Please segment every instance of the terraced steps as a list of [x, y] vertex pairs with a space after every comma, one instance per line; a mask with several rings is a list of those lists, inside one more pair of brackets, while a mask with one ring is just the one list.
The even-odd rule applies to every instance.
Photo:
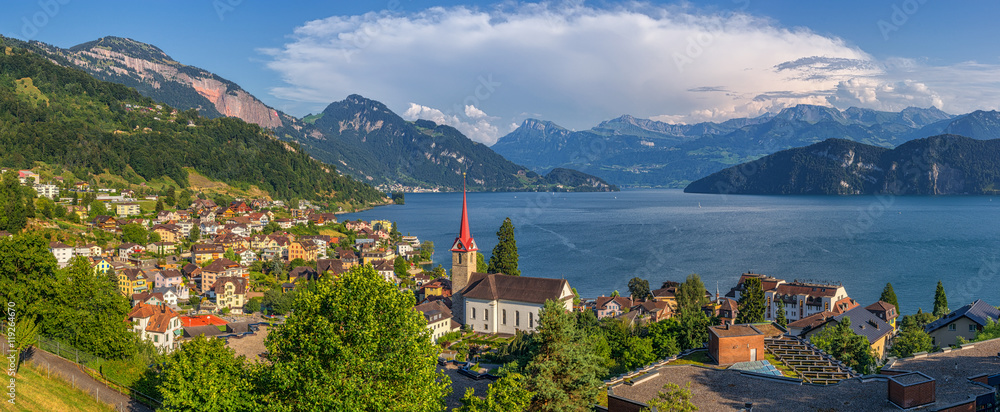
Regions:
[[809, 344], [794, 338], [783, 337], [765, 339], [765, 349], [780, 361], [798, 374], [805, 382], [824, 385], [833, 384], [855, 376], [850, 370], [842, 366], [833, 359], [821, 353]]

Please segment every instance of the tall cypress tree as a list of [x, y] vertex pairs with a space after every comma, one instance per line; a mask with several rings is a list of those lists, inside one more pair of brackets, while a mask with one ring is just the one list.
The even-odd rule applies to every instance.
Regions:
[[765, 296], [762, 289], [761, 280], [758, 278], [748, 278], [744, 283], [744, 289], [738, 301], [738, 314], [735, 323], [741, 324], [746, 323], [755, 323], [765, 321]]
[[488, 266], [488, 273], [501, 273], [513, 276], [520, 276], [520, 271], [518, 268], [518, 262], [519, 258], [514, 233], [514, 227], [510, 218], [508, 216], [504, 221], [496, 234], [498, 238], [498, 243], [494, 248]]
[[891, 284], [892, 283], [887, 283], [880, 297], [880, 300], [891, 304], [895, 306], [897, 315], [901, 314], [897, 297]]
[[776, 318], [775, 322], [779, 325], [784, 328], [787, 327], [788, 321], [786, 316], [784, 307], [780, 308], [781, 309], [776, 310]]
[[946, 315], [951, 312], [949, 311], [947, 299], [943, 285], [943, 284], [940, 280], [937, 284], [934, 301], [933, 315], [940, 317]]

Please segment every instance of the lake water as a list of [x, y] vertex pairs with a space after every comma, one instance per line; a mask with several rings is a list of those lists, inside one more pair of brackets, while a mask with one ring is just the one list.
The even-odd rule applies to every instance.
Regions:
[[[993, 305], [1000, 304], [1000, 198], [983, 197], [799, 196], [766, 196], [686, 194], [678, 190], [632, 190], [615, 193], [470, 193], [468, 198], [471, 231], [486, 258], [497, 242], [495, 234], [505, 217], [512, 217], [520, 257], [519, 266], [524, 276], [567, 278], [583, 297], [594, 297], [617, 290], [627, 295], [627, 281], [636, 276], [648, 279], [653, 290], [665, 280], [683, 281], [688, 274], [698, 273], [713, 294], [717, 285], [724, 295], [747, 270], [789, 280], [795, 279], [843, 283], [849, 295], [865, 306], [877, 300], [886, 282], [892, 282], [904, 314], [932, 308], [936, 281], [943, 280], [952, 310], [981, 297]], [[342, 219], [386, 219], [397, 222], [400, 231], [435, 243], [434, 261], [450, 269], [450, 247], [460, 227], [461, 193], [406, 194], [406, 205], [381, 207], [363, 212], [343, 215]]]

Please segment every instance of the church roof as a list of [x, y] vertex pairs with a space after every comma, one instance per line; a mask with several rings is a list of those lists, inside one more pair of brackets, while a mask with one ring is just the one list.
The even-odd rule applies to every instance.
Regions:
[[[461, 290], [462, 296], [466, 298], [489, 300], [507, 300], [531, 303], [543, 303], [548, 299], [559, 301], [562, 297], [563, 291], [568, 287], [568, 281], [564, 279], [556, 279], [532, 277], [514, 276], [499, 274], [472, 273], [467, 286]], [[572, 298], [571, 294], [566, 297]]]
[[471, 234], [469, 223], [467, 205], [467, 196], [463, 181], [463, 201], [460, 232], [458, 238], [456, 238], [451, 251], [460, 252], [478, 251], [478, 248]]

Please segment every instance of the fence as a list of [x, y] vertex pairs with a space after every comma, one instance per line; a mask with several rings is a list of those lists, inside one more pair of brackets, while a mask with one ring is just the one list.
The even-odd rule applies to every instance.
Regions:
[[[115, 381], [104, 374], [102, 368], [106, 360], [59, 341], [39, 336], [35, 346], [41, 349], [80, 365], [85, 372], [92, 376], [99, 376], [101, 381], [107, 382], [108, 386], [113, 387], [120, 393], [129, 397], [154, 409], [161, 405], [161, 400], [155, 398], [137, 390], [123, 383]], [[73, 379], [72, 383], [75, 387], [75, 377], [64, 377], [65, 380]], [[93, 395], [100, 401], [100, 393], [95, 391]]]

